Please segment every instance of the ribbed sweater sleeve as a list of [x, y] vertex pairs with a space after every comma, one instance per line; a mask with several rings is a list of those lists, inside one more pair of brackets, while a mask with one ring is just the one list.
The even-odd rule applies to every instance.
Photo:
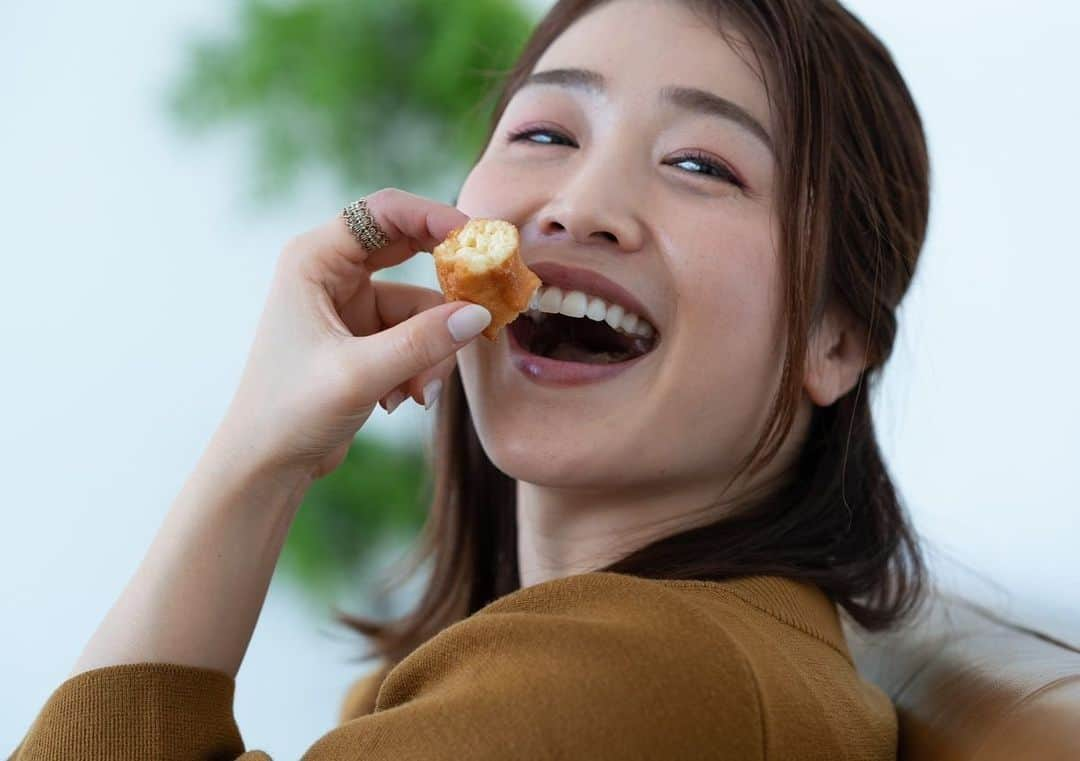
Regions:
[[141, 663], [105, 667], [86, 671], [65, 681], [53, 692], [9, 761], [234, 761], [270, 761], [269, 755], [258, 751], [246, 753], [233, 713], [234, 679], [227, 674], [215, 670], [165, 663]]

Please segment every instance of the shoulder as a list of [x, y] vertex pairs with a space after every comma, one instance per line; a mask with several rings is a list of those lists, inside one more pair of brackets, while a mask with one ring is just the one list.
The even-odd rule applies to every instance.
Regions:
[[747, 677], [748, 662], [741, 645], [731, 633], [682, 590], [657, 581], [613, 573], [595, 572], [564, 577], [527, 587], [504, 596], [439, 633], [420, 650], [425, 655], [444, 652], [498, 652], [509, 661], [517, 657], [525, 666], [531, 656], [540, 655], [586, 666], [617, 665], [621, 674], [648, 673], [659, 679], [663, 673], [700, 672], [714, 664], [732, 676]]
[[603, 757], [693, 757], [692, 748], [716, 746], [729, 750], [734, 758], [753, 758], [760, 754], [762, 721], [754, 674], [739, 644], [700, 614], [676, 592], [646, 580], [608, 573], [590, 573], [561, 578], [519, 590], [499, 599], [440, 632], [391, 669], [379, 688], [374, 714], [399, 712], [410, 705], [438, 706], [459, 722], [475, 721], [488, 732], [506, 732], [509, 737], [565, 737], [573, 748], [607, 748]]
[[[377, 697], [392, 670], [396, 671], [381, 700], [383, 707], [410, 699], [421, 686], [433, 690], [433, 664], [448, 659], [461, 664], [463, 654], [483, 659], [487, 677], [493, 676], [496, 665], [503, 674], [538, 669], [548, 691], [575, 688], [578, 695], [586, 695], [575, 681], [589, 677], [584, 689], [600, 700], [605, 690], [620, 691], [626, 682], [644, 681], [654, 690], [667, 683], [685, 688], [689, 680], [724, 685], [743, 692], [749, 706], [754, 676], [741, 644], [716, 621], [715, 600], [703, 605], [691, 590], [621, 574], [595, 572], [565, 577], [520, 589], [500, 598], [430, 639], [394, 669], [394, 664], [383, 662], [352, 684], [345, 697], [339, 719], [343, 722], [374, 710]], [[438, 672], [444, 683], [453, 674]]]
[[[794, 615], [777, 617], [761, 609], [746, 589], [721, 583], [660, 581], [594, 571], [523, 588], [502, 597], [437, 634], [388, 671], [377, 670], [366, 678], [373, 693], [371, 712], [343, 725], [352, 749], [363, 747], [374, 760], [408, 751], [425, 758], [503, 758], [511, 746], [522, 759], [586, 755], [591, 758], [703, 758], [702, 748], [724, 758], [826, 758], [846, 745], [847, 733], [829, 718], [828, 699], [855, 695], [847, 686], [846, 663], [839, 650], [820, 639]], [[876, 733], [875, 724], [860, 724], [862, 728]]]

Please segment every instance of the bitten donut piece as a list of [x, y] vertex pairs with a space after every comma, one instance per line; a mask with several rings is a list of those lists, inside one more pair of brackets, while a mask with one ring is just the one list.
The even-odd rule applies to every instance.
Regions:
[[520, 255], [518, 230], [511, 222], [495, 219], [471, 219], [467, 224], [450, 232], [447, 238], [433, 249], [437, 275], [441, 289], [448, 300], [465, 300], [485, 306], [492, 313], [492, 321], [482, 334], [490, 340], [495, 342], [499, 330], [514, 319], [527, 308], [532, 295], [543, 281], [525, 265]]

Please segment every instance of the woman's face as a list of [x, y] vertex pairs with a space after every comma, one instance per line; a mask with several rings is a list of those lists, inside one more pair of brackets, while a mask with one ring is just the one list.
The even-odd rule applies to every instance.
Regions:
[[[516, 479], [553, 487], [675, 490], [724, 483], [756, 441], [778, 383], [784, 344], [773, 193], [775, 171], [770, 110], [761, 81], [714, 29], [679, 3], [650, 0], [614, 0], [578, 20], [549, 47], [532, 72], [572, 71], [520, 89], [509, 103], [487, 149], [459, 191], [458, 207], [470, 216], [509, 219], [520, 228], [525, 263], [553, 262], [602, 274], [635, 296], [655, 323], [659, 339], [653, 350], [614, 377], [576, 385], [552, 384], [523, 371], [513, 359], [508, 329], [500, 332], [498, 342], [476, 341], [458, 353], [458, 363], [476, 429], [487, 454], [499, 468]], [[673, 98], [664, 95], [674, 87], [684, 90]]]

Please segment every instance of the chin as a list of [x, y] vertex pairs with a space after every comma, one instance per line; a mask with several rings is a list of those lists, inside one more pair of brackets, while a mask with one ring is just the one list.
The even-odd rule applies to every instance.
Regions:
[[462, 348], [457, 354], [457, 364], [468, 403], [472, 421], [485, 453], [495, 466], [514, 479], [540, 485], [569, 488], [603, 488], [623, 486], [638, 480], [644, 473], [642, 467], [626, 468], [628, 459], [642, 465], [651, 427], [641, 421], [648, 418], [639, 398], [633, 406], [640, 411], [634, 420], [619, 413], [627, 408], [627, 394], [638, 394], [646, 385], [631, 378], [571, 388], [544, 388], [525, 378], [509, 361], [506, 331], [501, 332], [496, 342], [477, 341]]
[[560, 436], [556, 434], [550, 435], [545, 432], [528, 435], [489, 436], [490, 444], [485, 444], [485, 450], [494, 464], [501, 470], [517, 480], [550, 487], [573, 488], [601, 488], [612, 485], [612, 479], [616, 477], [615, 469], [608, 462], [598, 461], [595, 452], [583, 451], [584, 447], [567, 447]]
[[[523, 399], [513, 400], [478, 396], [465, 380], [472, 422], [485, 454], [497, 468], [514, 479], [545, 486], [569, 488], [597, 487], [617, 481], [626, 468], [619, 465], [619, 452], [612, 449], [610, 438], [597, 424], [583, 426], [579, 415], [571, 415], [569, 409], [560, 410], [548, 408], [542, 413]], [[567, 431], [573, 431], [572, 437], [568, 438]]]

